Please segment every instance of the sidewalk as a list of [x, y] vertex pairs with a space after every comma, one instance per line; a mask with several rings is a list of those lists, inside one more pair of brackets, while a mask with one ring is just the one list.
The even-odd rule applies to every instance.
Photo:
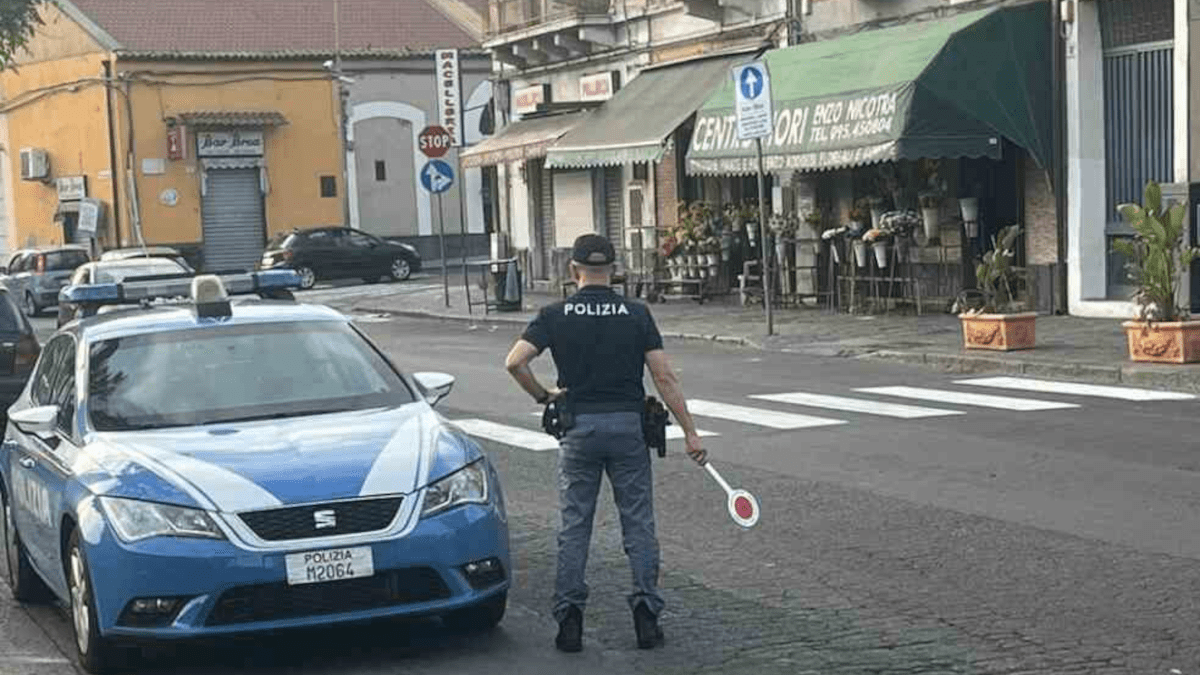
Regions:
[[[649, 305], [661, 331], [666, 338], [716, 341], [765, 350], [829, 357], [882, 359], [931, 367], [958, 373], [990, 372], [1106, 384], [1117, 384], [1200, 393], [1200, 364], [1179, 366], [1136, 364], [1129, 360], [1120, 320], [1039, 315], [1037, 322], [1037, 346], [1035, 350], [1005, 353], [963, 349], [959, 319], [946, 314], [853, 316], [821, 308], [779, 309], [774, 312], [775, 335], [767, 337], [763, 307], [740, 307], [733, 296], [699, 304], [687, 299]], [[386, 297], [349, 298], [338, 303], [355, 311], [481, 323], [524, 325], [535, 315], [537, 308], [559, 299], [548, 294], [524, 292], [524, 311], [484, 313], [482, 306], [473, 307], [469, 316], [461, 284], [451, 288], [450, 307], [446, 307], [441, 289]], [[478, 289], [472, 289], [472, 299], [479, 301]]]

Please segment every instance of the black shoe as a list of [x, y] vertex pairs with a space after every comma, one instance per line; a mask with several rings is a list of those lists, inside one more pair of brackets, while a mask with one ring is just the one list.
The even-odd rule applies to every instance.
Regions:
[[583, 618], [581, 610], [577, 607], [573, 606], [568, 608], [566, 617], [560, 622], [559, 632], [556, 638], [556, 647], [560, 650], [566, 652], [578, 652], [582, 650], [582, 628]]
[[634, 622], [638, 645], [638, 649], [651, 649], [662, 644], [664, 640], [664, 635], [656, 616], [652, 614], [645, 604], [639, 604], [634, 611]]

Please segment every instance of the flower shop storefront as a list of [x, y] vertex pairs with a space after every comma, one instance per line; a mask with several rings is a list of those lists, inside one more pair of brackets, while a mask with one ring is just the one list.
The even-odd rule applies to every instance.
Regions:
[[[983, 257], [1004, 227], [1024, 222], [1023, 173], [1031, 163], [1048, 168], [1052, 149], [1049, 12], [1044, 3], [984, 9], [770, 51], [762, 57], [771, 75], [775, 133], [763, 141], [763, 164], [768, 176], [768, 242], [751, 241], [753, 256], [762, 242], [771, 258], [773, 295], [785, 305], [809, 297], [832, 306], [858, 308], [869, 302], [891, 308], [899, 300], [909, 300], [920, 310], [922, 300], [946, 304], [975, 285], [974, 260]], [[698, 111], [685, 163], [688, 175], [741, 183], [759, 171], [754, 142], [737, 139], [733, 84], [728, 78]], [[747, 238], [757, 235], [757, 209], [716, 205], [725, 223], [741, 224]], [[733, 266], [739, 288], [761, 282], [752, 258]], [[714, 248], [709, 229], [683, 231], [694, 249], [701, 241]]]

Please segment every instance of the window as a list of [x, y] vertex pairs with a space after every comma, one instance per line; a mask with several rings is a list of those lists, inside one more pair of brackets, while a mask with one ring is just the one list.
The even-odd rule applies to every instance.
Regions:
[[322, 176], [320, 179], [321, 198], [332, 198], [337, 196], [337, 186], [336, 177], [332, 176]]
[[64, 380], [69, 377], [73, 380], [74, 368], [75, 341], [71, 335], [60, 335], [49, 342], [42, 354], [34, 378], [32, 397], [35, 404], [39, 406], [56, 404]]
[[355, 248], [368, 248], [376, 244], [376, 240], [372, 237], [364, 233], [353, 231], [348, 231], [346, 237], [348, 241], [348, 245]]
[[377, 182], [384, 182], [387, 180], [386, 173], [386, 162], [382, 160], [377, 160], [375, 163], [375, 174]]
[[90, 422], [100, 431], [143, 429], [325, 414], [336, 412], [398, 406], [415, 400], [412, 392], [388, 362], [350, 326], [341, 322], [301, 322], [214, 327], [143, 334], [99, 341], [91, 346], [88, 389]]
[[51, 251], [45, 254], [45, 271], [60, 271], [73, 270], [90, 261], [90, 259], [87, 253], [83, 251], [74, 250]]

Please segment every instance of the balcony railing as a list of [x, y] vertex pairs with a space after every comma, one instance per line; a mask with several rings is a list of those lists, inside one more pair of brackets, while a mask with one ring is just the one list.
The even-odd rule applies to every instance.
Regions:
[[525, 30], [544, 24], [567, 19], [579, 19], [587, 17], [608, 16], [612, 0], [489, 0], [489, 21], [488, 36], [494, 37]]

